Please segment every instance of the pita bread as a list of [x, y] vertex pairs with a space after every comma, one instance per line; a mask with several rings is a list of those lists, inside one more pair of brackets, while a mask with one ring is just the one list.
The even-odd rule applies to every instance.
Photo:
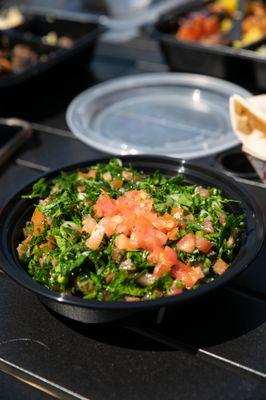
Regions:
[[245, 99], [238, 95], [235, 95], [230, 97], [230, 116], [232, 125], [235, 133], [238, 137], [243, 145], [244, 151], [261, 160], [266, 161], [266, 95], [255, 96], [251, 98]]

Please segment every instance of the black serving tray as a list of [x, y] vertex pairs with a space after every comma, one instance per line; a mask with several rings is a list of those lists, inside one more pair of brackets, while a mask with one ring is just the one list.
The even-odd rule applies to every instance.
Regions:
[[252, 91], [261, 92], [266, 90], [266, 59], [258, 55], [253, 49], [256, 44], [240, 49], [236, 49], [229, 46], [220, 45], [214, 46], [206, 46], [197, 42], [189, 42], [178, 40], [173, 33], [177, 31], [179, 17], [189, 12], [202, 9], [203, 5], [210, 2], [204, 2], [197, 0], [191, 0], [159, 18], [155, 23], [145, 27], [146, 31], [159, 42], [162, 51], [169, 66], [172, 71], [179, 71], [203, 74], [225, 79], [239, 84]]
[[74, 45], [87, 42], [91, 37], [91, 33], [94, 29], [94, 24], [91, 24], [78, 21], [71, 21], [63, 19], [41, 16], [27, 15], [24, 22], [17, 27], [8, 31], [12, 34], [16, 36], [18, 34], [21, 38], [21, 35], [28, 39], [43, 43], [42, 37], [47, 35], [50, 32], [55, 32], [59, 36], [67, 36], [75, 41]]
[[[52, 97], [59, 89], [61, 93], [68, 88], [69, 82], [75, 79], [75, 76], [80, 74], [86, 70], [97, 41], [104, 29], [96, 22], [86, 23], [67, 21], [60, 19], [56, 19], [51, 22], [45, 21], [45, 18], [31, 16], [19, 27], [0, 34], [0, 44], [3, 37], [9, 40], [11, 48], [17, 44], [26, 44], [33, 48], [37, 53], [48, 54], [47, 60], [40, 62], [36, 62], [21, 72], [8, 75], [0, 75], [0, 96], [6, 100], [0, 104], [0, 111], [1, 115], [8, 116], [16, 115], [17, 116], [32, 119], [31, 114], [38, 113], [38, 106], [41, 106], [43, 97]], [[50, 31], [54, 31], [60, 36], [64, 34], [71, 37], [75, 40], [73, 47], [69, 48], [64, 48], [57, 46], [52, 46], [42, 43], [41, 37]], [[32, 31], [32, 35], [27, 34]]]

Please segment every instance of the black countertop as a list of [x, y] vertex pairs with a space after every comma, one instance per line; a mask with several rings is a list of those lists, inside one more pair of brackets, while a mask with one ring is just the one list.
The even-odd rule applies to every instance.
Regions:
[[[173, 308], [165, 311], [161, 318], [129, 326], [116, 325], [88, 326], [68, 321], [48, 311], [33, 294], [26, 291], [13, 282], [5, 274], [0, 273], [0, 383], [0, 399], [48, 399], [52, 397], [67, 399], [189, 399], [266, 399], [266, 323], [266, 277], [265, 262], [266, 242], [264, 247], [252, 266], [227, 287], [208, 299], [199, 301], [196, 307]], [[64, 118], [64, 104], [59, 93], [56, 98], [60, 112], [49, 109], [49, 117], [35, 121], [33, 137], [15, 157], [2, 168], [0, 178], [0, 205], [14, 191], [47, 170], [74, 162], [97, 158], [103, 154], [79, 142], [68, 132]], [[126, 74], [167, 70], [154, 43], [143, 38], [120, 45], [100, 43], [92, 66], [95, 82]], [[264, 209], [266, 217], [266, 190], [251, 184], [245, 185]], [[220, 167], [214, 157], [197, 161]]]

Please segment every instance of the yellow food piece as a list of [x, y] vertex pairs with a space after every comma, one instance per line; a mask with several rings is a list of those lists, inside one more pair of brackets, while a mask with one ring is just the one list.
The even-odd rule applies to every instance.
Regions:
[[217, 0], [217, 4], [218, 4], [225, 9], [230, 13], [232, 13], [237, 9], [238, 1], [239, 0]]
[[229, 32], [230, 30], [231, 32], [232, 26], [232, 20], [228, 18], [225, 19], [221, 22], [220, 29], [223, 34], [224, 32], [224, 34]]
[[263, 32], [259, 29], [255, 27], [253, 28], [251, 28], [248, 32], [244, 34], [242, 40], [233, 42], [233, 46], [235, 48], [240, 48], [248, 45], [263, 38]]

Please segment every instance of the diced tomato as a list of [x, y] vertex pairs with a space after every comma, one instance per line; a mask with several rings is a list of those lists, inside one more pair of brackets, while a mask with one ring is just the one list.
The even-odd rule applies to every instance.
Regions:
[[216, 16], [212, 15], [214, 16], [205, 17], [204, 22], [204, 34], [205, 36], [209, 36], [214, 34], [218, 32], [219, 28], [219, 22]]
[[122, 176], [125, 181], [130, 181], [133, 177], [133, 173], [129, 171], [124, 170], [122, 173]]
[[171, 247], [167, 246], [164, 249], [159, 255], [157, 264], [154, 269], [153, 274], [155, 277], [159, 277], [163, 275], [165, 272], [169, 272], [170, 271], [172, 266], [177, 265], [178, 262], [176, 253]]
[[188, 272], [190, 267], [190, 266], [185, 264], [179, 260], [178, 260], [176, 264], [176, 265], [171, 268], [170, 274], [173, 278], [177, 279], [177, 276], [179, 276], [179, 272], [181, 271], [184, 272]]
[[193, 287], [197, 282], [197, 281], [205, 276], [200, 267], [191, 267], [191, 271], [188, 274], [185, 279], [185, 284], [187, 289], [189, 289]]
[[119, 214], [122, 218], [121, 222], [117, 225], [116, 229], [116, 233], [123, 233], [127, 236], [131, 236], [130, 235], [136, 223], [136, 219], [134, 214], [132, 213], [122, 213], [124, 214]]
[[203, 197], [207, 197], [209, 193], [208, 189], [201, 187], [203, 186], [198, 186], [197, 188], [196, 186], [195, 192], [199, 194], [199, 195]]
[[173, 229], [167, 233], [167, 236], [169, 240], [175, 240], [177, 239], [178, 231], [179, 231], [178, 227], [177, 227]]
[[212, 223], [211, 216], [210, 218], [209, 216], [205, 218], [201, 224], [202, 225], [203, 225], [205, 229], [204, 230], [205, 233], [214, 233], [214, 229], [212, 225]]
[[196, 246], [200, 251], [204, 253], [208, 253], [208, 252], [211, 248], [212, 247], [212, 243], [207, 239], [198, 235], [196, 235]]
[[120, 196], [122, 197], [118, 197], [117, 201], [116, 199], [116, 204], [117, 208], [120, 213], [128, 212], [129, 208], [129, 203], [126, 197], [124, 196]]
[[143, 216], [144, 216], [151, 212], [153, 203], [153, 200], [151, 199], [141, 199], [139, 203], [135, 210], [136, 215]]
[[109, 216], [113, 216], [117, 214], [119, 212], [116, 205], [116, 200], [112, 199], [109, 195], [105, 194], [99, 198], [94, 206], [94, 211], [97, 217], [102, 218], [100, 217]]
[[39, 236], [39, 234], [43, 233], [45, 229], [44, 226], [45, 221], [46, 219], [44, 214], [36, 207], [33, 214], [31, 218], [31, 220], [33, 223], [33, 230], [34, 236]]
[[223, 274], [228, 268], [229, 266], [229, 264], [228, 264], [221, 259], [218, 259], [212, 267], [215, 273], [217, 273], [219, 275]]
[[102, 176], [103, 180], [110, 183], [111, 182], [113, 178], [110, 172], [104, 172]]
[[78, 174], [79, 176], [84, 178], [87, 179], [95, 179], [96, 177], [96, 170], [90, 170], [86, 173], [79, 172]]
[[159, 260], [155, 267], [153, 272], [153, 276], [154, 276], [157, 278], [161, 276], [166, 272], [169, 272], [172, 266], [172, 264], [165, 256], [164, 252], [161, 252]]
[[166, 246], [165, 249], [164, 248], [166, 258], [173, 264], [171, 265], [177, 265], [178, 260], [177, 255], [177, 254], [170, 246]]
[[105, 231], [104, 227], [98, 224], [92, 232], [89, 238], [87, 239], [86, 244], [89, 248], [93, 250], [97, 250], [99, 247], [103, 239], [105, 232]]
[[187, 20], [182, 24], [177, 33], [177, 37], [182, 40], [189, 41], [197, 41], [202, 39], [213, 35], [217, 33], [219, 29], [219, 22], [216, 16], [209, 16], [197, 15], [192, 19]]
[[173, 207], [171, 211], [171, 215], [176, 219], [180, 219], [183, 218], [184, 212], [182, 208], [178, 207]]
[[198, 280], [204, 277], [204, 275], [200, 267], [191, 267], [179, 261], [178, 260], [177, 266], [172, 268], [170, 274], [173, 277], [178, 281], [182, 283], [187, 289], [191, 289], [196, 283]]
[[136, 246], [132, 244], [131, 240], [123, 234], [121, 234], [117, 236], [115, 240], [115, 246], [120, 250], [133, 251], [137, 249], [137, 247]]
[[122, 196], [117, 199], [117, 207], [118, 209], [121, 213], [130, 211], [136, 213], [136, 215], [144, 215], [152, 210], [152, 206], [153, 202], [152, 198], [150, 198], [146, 192], [142, 190], [133, 190], [127, 192]]
[[116, 180], [113, 180], [112, 184], [114, 188], [118, 189], [122, 187], [123, 181], [118, 179], [114, 179]]
[[28, 244], [29, 244], [32, 238], [32, 236], [28, 236], [18, 245], [17, 250], [19, 257], [22, 257], [24, 255], [28, 248]]
[[194, 41], [199, 39], [200, 37], [200, 33], [197, 32], [194, 27], [192, 31], [192, 27], [190, 25], [186, 24], [186, 25], [180, 27], [180, 28], [177, 34], [177, 38], [181, 40], [188, 41]]
[[111, 255], [111, 256], [113, 260], [117, 260], [119, 255], [119, 249], [115, 247]]
[[104, 227], [107, 237], [109, 237], [113, 234], [117, 232], [117, 228], [121, 223], [123, 220], [122, 216], [120, 215], [114, 215], [116, 216], [108, 217], [108, 216], [101, 219], [99, 223], [99, 225], [101, 225]]
[[166, 213], [162, 216], [157, 218], [153, 223], [153, 224], [157, 229], [162, 231], [166, 233], [176, 227], [178, 223], [177, 223], [176, 219], [169, 214], [167, 213]]
[[124, 299], [128, 302], [137, 302], [141, 300], [140, 298], [131, 296], [126, 296]]
[[157, 263], [159, 260], [160, 254], [161, 254], [163, 250], [162, 247], [158, 247], [160, 246], [156, 247], [151, 251], [148, 257], [148, 261], [153, 263]]
[[162, 247], [167, 241], [167, 237], [164, 233], [152, 228], [147, 227], [143, 229], [142, 227], [138, 226], [137, 226], [134, 231], [131, 235], [131, 240], [135, 243], [137, 247], [147, 250], [151, 251], [156, 247]]
[[39, 247], [41, 248], [48, 247], [53, 250], [57, 247], [50, 241], [46, 241], [48, 242], [42, 243]]
[[196, 244], [196, 239], [194, 234], [192, 233], [190, 233], [186, 235], [177, 243], [177, 248], [182, 251], [189, 253], [191, 253], [194, 251]]
[[97, 224], [97, 223], [94, 218], [93, 219], [90, 215], [86, 215], [82, 221], [83, 228], [81, 229], [87, 233], [91, 234], [92, 232], [95, 228]]

